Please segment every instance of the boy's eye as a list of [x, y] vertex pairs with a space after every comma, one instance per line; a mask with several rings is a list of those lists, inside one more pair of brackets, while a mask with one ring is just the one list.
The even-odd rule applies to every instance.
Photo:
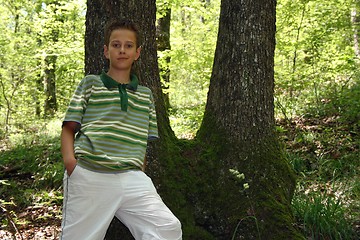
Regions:
[[[130, 43], [125, 43], [124, 46], [124, 48], [130, 49], [133, 48], [134, 44]], [[122, 44], [120, 43], [114, 43], [111, 45], [115, 48], [121, 48], [122, 46]]]

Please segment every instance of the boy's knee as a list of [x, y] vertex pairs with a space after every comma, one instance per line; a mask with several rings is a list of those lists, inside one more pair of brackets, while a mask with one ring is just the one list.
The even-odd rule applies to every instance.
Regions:
[[161, 239], [172, 240], [180, 240], [182, 239], [182, 235], [181, 224], [179, 220], [175, 217], [167, 224], [157, 228], [158, 233], [161, 238]]

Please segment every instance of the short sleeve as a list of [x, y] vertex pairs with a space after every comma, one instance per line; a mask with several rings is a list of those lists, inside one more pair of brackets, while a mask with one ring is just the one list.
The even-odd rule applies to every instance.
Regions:
[[86, 109], [89, 98], [91, 94], [92, 85], [92, 81], [89, 78], [85, 77], [79, 84], [76, 89], [70, 101], [70, 103], [65, 115], [64, 122], [71, 121], [72, 121], [76, 122], [80, 124], [82, 123], [82, 119]]
[[150, 92], [150, 96], [149, 121], [149, 129], [148, 140], [155, 140], [159, 138], [158, 134], [158, 130], [156, 113], [154, 99], [152, 92]]

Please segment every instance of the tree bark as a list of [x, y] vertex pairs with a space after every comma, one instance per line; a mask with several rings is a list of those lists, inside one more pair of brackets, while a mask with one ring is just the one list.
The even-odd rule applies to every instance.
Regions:
[[[44, 111], [44, 117], [53, 116], [57, 110], [56, 84], [56, 64], [57, 58], [56, 53], [55, 55], [53, 51], [49, 51], [47, 56], [45, 56], [44, 63], [45, 64], [44, 68], [44, 90], [45, 94]], [[44, 40], [51, 43], [55, 45], [58, 41], [59, 37], [59, 30], [57, 26], [54, 26], [51, 30], [48, 35], [46, 35]], [[56, 18], [51, 21], [59, 22], [63, 22], [62, 15], [57, 13], [60, 6], [60, 3], [56, 0], [49, 2], [49, 5], [53, 5], [52, 9]]]
[[57, 110], [56, 87], [56, 82], [55, 80], [56, 76], [55, 72], [56, 68], [56, 63], [57, 57], [52, 55], [45, 57], [45, 61], [44, 88], [45, 95], [44, 112], [45, 116], [53, 116], [54, 114]]
[[[294, 228], [290, 205], [295, 184], [293, 174], [283, 154], [274, 130], [275, 125], [273, 96], [274, 84], [274, 63], [276, 0], [248, 0], [240, 1], [222, 0], [221, 5], [220, 21], [216, 51], [204, 119], [197, 137], [203, 145], [203, 152], [212, 152], [203, 159], [212, 172], [209, 184], [213, 184], [213, 188], [209, 190], [208, 194], [213, 200], [206, 205], [200, 202], [195, 203], [200, 212], [207, 214], [204, 216], [198, 216], [209, 231], [219, 239], [230, 239], [233, 235], [238, 239], [303, 239]], [[244, 183], [249, 183], [249, 189], [244, 189]], [[245, 174], [245, 180], [241, 180], [241, 173]]]

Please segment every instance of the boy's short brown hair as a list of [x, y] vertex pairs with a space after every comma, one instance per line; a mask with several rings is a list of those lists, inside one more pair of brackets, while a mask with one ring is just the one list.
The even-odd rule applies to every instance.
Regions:
[[139, 30], [137, 26], [133, 21], [126, 19], [111, 19], [105, 27], [104, 39], [106, 47], [107, 46], [109, 46], [111, 33], [115, 30], [122, 29], [126, 29], [134, 32], [135, 33], [136, 41], [136, 45], [137, 49], [140, 45], [141, 47], [141, 38]]

